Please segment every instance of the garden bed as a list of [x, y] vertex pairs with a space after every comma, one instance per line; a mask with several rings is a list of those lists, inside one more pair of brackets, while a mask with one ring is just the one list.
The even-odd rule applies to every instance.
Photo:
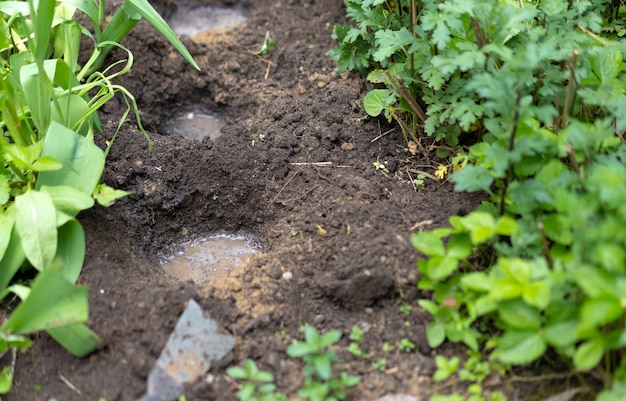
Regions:
[[[273, 373], [279, 390], [294, 395], [301, 381], [299, 363], [284, 354], [292, 339], [302, 339], [299, 326], [310, 323], [320, 331], [340, 329], [345, 336], [336, 348], [340, 357], [339, 368], [363, 379], [350, 393], [353, 400], [371, 400], [388, 393], [424, 394], [435, 364], [424, 334], [429, 316], [417, 307], [417, 252], [408, 239], [418, 228], [443, 226], [451, 215], [469, 213], [482, 197], [454, 192], [450, 183], [432, 181], [414, 182], [420, 170], [433, 173], [437, 161], [409, 153], [398, 128], [365, 116], [360, 103], [368, 87], [358, 75], [335, 74], [335, 65], [325, 54], [335, 44], [330, 36], [333, 24], [344, 19], [343, 2], [334, 0], [296, 2], [259, 0], [236, 3], [248, 20], [235, 29], [210, 31], [182, 39], [203, 71], [193, 70], [148, 23], [140, 22], [123, 43], [135, 53], [135, 67], [118, 81], [137, 97], [143, 123], [155, 145], [151, 152], [134, 119], [125, 123], [109, 155], [104, 180], [109, 186], [134, 192], [108, 209], [98, 206], [80, 215], [87, 236], [87, 257], [79, 283], [90, 286], [90, 326], [103, 340], [98, 350], [84, 359], [75, 359], [46, 334], [40, 334], [32, 348], [18, 354], [14, 388], [5, 400], [135, 400], [145, 392], [146, 378], [189, 298], [195, 299], [223, 330], [237, 338], [233, 352], [212, 367], [206, 379], [186, 388], [187, 400], [234, 400], [237, 385], [224, 371], [251, 358], [263, 369]], [[174, 244], [215, 234], [244, 230], [258, 238], [263, 250], [229, 276], [200, 285], [176, 282], [164, 275], [159, 257]], [[196, 140], [165, 134], [166, 123], [182, 111], [196, 107], [213, 112], [224, 123], [221, 138]], [[110, 140], [125, 106], [121, 98], [106, 105], [101, 115], [105, 140]], [[353, 325], [364, 329], [363, 351], [370, 358], [357, 358], [346, 350]], [[278, 43], [265, 55], [258, 55], [267, 33]], [[174, 13], [177, 3], [160, 4], [160, 10], [166, 17]], [[383, 369], [373, 369], [372, 363], [386, 359]], [[216, 2], [211, 6], [233, 6], [232, 2]]]

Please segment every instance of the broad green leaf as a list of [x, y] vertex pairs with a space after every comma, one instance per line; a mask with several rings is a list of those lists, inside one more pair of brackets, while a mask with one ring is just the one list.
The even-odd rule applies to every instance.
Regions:
[[49, 328], [47, 331], [57, 342], [76, 357], [83, 357], [94, 351], [101, 340], [95, 333], [82, 323], [76, 323], [57, 327]]
[[533, 331], [508, 331], [501, 337], [497, 351], [497, 358], [502, 362], [517, 365], [521, 365], [529, 363], [537, 359], [543, 355], [547, 349], [547, 345], [540, 333]]
[[554, 213], [546, 216], [543, 220], [543, 225], [546, 236], [551, 240], [563, 245], [570, 245], [573, 239], [572, 228], [570, 223], [565, 215]]
[[424, 261], [420, 261], [419, 267], [422, 272], [434, 281], [440, 281], [449, 277], [458, 267], [459, 263], [458, 259], [446, 256], [436, 256]]
[[393, 91], [386, 89], [374, 89], [366, 94], [363, 100], [363, 105], [364, 109], [369, 116], [375, 117], [379, 116], [388, 106], [394, 102], [395, 98], [393, 95]]
[[434, 316], [437, 314], [440, 308], [437, 304], [432, 301], [424, 299], [422, 299], [418, 301], [419, 306], [421, 307], [429, 313]]
[[49, 194], [56, 208], [57, 209], [64, 212], [74, 217], [80, 211], [91, 208], [94, 204], [94, 199], [86, 193], [73, 187], [64, 185], [54, 186], [42, 185], [39, 190]]
[[585, 267], [578, 267], [574, 272], [577, 285], [583, 290], [587, 296], [594, 298], [604, 295], [612, 295], [616, 296], [614, 287], [613, 276], [609, 273], [603, 270], [591, 267]]
[[494, 282], [489, 295], [491, 299], [498, 300], [503, 300], [517, 298], [521, 296], [523, 292], [525, 285], [520, 283], [516, 280], [511, 278], [502, 278], [504, 279], [499, 279]]
[[[0, 214], [0, 260], [1, 262], [9, 245], [15, 222], [15, 207], [11, 207]], [[0, 285], [0, 290], [2, 287]]]
[[64, 276], [70, 283], [75, 283], [82, 269], [85, 255], [86, 244], [84, 232], [81, 225], [78, 220], [74, 219], [68, 222], [58, 229], [58, 237], [59, 241], [57, 249], [57, 254], [55, 260], [61, 263]]
[[329, 380], [333, 374], [332, 369], [331, 360], [325, 355], [316, 355], [313, 360], [313, 364], [315, 368], [316, 373], [319, 375], [322, 380]]
[[13, 381], [13, 369], [9, 366], [5, 366], [0, 372], [0, 394], [7, 394], [11, 390]]
[[581, 325], [586, 326], [595, 326], [607, 324], [613, 322], [623, 316], [625, 312], [622, 306], [619, 298], [604, 295], [600, 297], [587, 299], [583, 304], [580, 311]]
[[577, 370], [584, 371], [589, 370], [598, 365], [604, 355], [605, 350], [602, 338], [596, 338], [585, 342], [578, 347], [573, 357], [574, 365]]
[[103, 183], [98, 184], [94, 190], [93, 196], [100, 205], [108, 207], [112, 206], [116, 200], [131, 194], [134, 193], [129, 191], [117, 190], [112, 188]]
[[7, 248], [1, 260], [0, 258], [0, 293], [2, 293], [8, 285], [15, 274], [25, 261], [25, 257], [24, 252], [20, 243], [20, 239], [16, 229], [14, 227], [10, 232], [10, 239]]
[[436, 348], [440, 346], [444, 342], [445, 338], [445, 327], [442, 323], [438, 322], [431, 322], [427, 327], [426, 333], [428, 344], [431, 348]]
[[43, 156], [38, 159], [31, 165], [31, 169], [36, 172], [49, 171], [53, 171], [61, 169], [62, 165], [57, 161], [53, 158], [48, 156]]
[[86, 14], [90, 18], [93, 23], [97, 22], [99, 17], [99, 12], [96, 1], [84, 0], [61, 0], [62, 2], [72, 6], [80, 10]]
[[527, 330], [538, 330], [541, 325], [541, 315], [539, 310], [518, 299], [516, 300], [508, 301], [504, 301], [499, 304], [498, 309], [499, 316], [506, 324], [515, 329], [524, 331]]
[[9, 201], [10, 195], [10, 188], [9, 181], [6, 176], [2, 175], [0, 175], [0, 205], [4, 205], [5, 204]]
[[414, 247], [418, 250], [425, 255], [430, 257], [435, 256], [443, 256], [446, 254], [443, 242], [441, 238], [431, 231], [423, 231], [415, 234], [411, 237], [411, 241]]
[[0, 330], [12, 334], [26, 334], [70, 324], [86, 322], [88, 318], [88, 290], [84, 287], [79, 287], [68, 282], [59, 268], [51, 267], [40, 272], [33, 282], [30, 295], [16, 308]]
[[541, 309], [545, 309], [550, 302], [550, 286], [544, 281], [538, 281], [529, 283], [525, 286], [522, 293], [522, 297], [524, 301], [530, 305], [534, 306]]
[[474, 212], [464, 218], [465, 226], [469, 228], [472, 243], [476, 245], [483, 243], [492, 238], [496, 233], [496, 223], [494, 218], [491, 214], [482, 212]]
[[342, 335], [341, 331], [337, 330], [330, 330], [322, 335], [320, 338], [320, 347], [325, 348], [334, 344], [340, 340], [342, 336]]
[[544, 328], [544, 337], [547, 342], [554, 347], [563, 348], [573, 345], [577, 340], [576, 331], [578, 324], [578, 322], [574, 320], [559, 322]]
[[517, 282], [521, 284], [525, 284], [530, 281], [532, 272], [529, 263], [519, 258], [509, 258], [503, 257], [498, 260], [498, 265], [508, 278]]
[[623, 273], [626, 269], [626, 253], [623, 247], [616, 243], [610, 242], [597, 243], [592, 252], [592, 260], [603, 268], [611, 272], [618, 273]]
[[15, 197], [16, 217], [15, 227], [20, 238], [22, 247], [26, 257], [31, 264], [37, 269], [41, 271], [50, 265], [56, 253], [57, 243], [56, 210], [49, 194], [44, 192], [29, 190], [23, 194]]
[[497, 222], [495, 230], [497, 234], [507, 236], [511, 236], [515, 234], [520, 230], [515, 219], [509, 216], [502, 216]]
[[453, 173], [450, 177], [451, 181], [455, 183], [455, 191], [460, 192], [466, 191], [469, 192], [483, 191], [490, 192], [490, 188], [494, 180], [494, 176], [490, 170], [482, 166], [468, 165], [461, 170]]
[[458, 234], [451, 237], [448, 243], [447, 255], [453, 258], [460, 259], [465, 259], [472, 255], [473, 247], [472, 242], [467, 234]]
[[488, 292], [492, 289], [493, 281], [485, 272], [472, 272], [463, 275], [461, 279], [462, 285], [467, 288], [476, 291], [484, 292]]
[[56, 98], [51, 103], [51, 121], [54, 121], [84, 136], [88, 135], [93, 123], [91, 116], [94, 111], [90, 108], [85, 99], [75, 94], [68, 95]]
[[50, 156], [61, 162], [64, 168], [54, 171], [41, 172], [35, 188], [40, 188], [45, 185], [52, 186], [71, 186], [87, 194], [91, 194], [98, 183], [103, 172], [105, 159], [103, 151], [87, 138], [81, 136], [69, 129], [55, 122], [52, 122], [44, 140], [42, 155]]

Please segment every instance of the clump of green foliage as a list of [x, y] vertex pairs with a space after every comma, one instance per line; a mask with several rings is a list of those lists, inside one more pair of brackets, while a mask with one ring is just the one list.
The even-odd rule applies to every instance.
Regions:
[[[138, 118], [135, 100], [126, 89], [113, 83], [113, 79], [129, 71], [133, 61], [130, 51], [126, 60], [115, 61], [110, 67], [101, 68], [106, 56], [132, 28], [143, 17], [167, 37], [193, 65], [197, 66], [178, 38], [146, 0], [127, 0], [105, 25], [105, 2], [2, 1], [0, 8], [3, 17], [0, 21], [0, 157], [2, 164], [0, 171], [0, 300], [7, 302], [8, 297], [21, 301], [0, 327], [0, 354], [30, 345], [29, 333], [45, 330], [73, 355], [84, 356], [95, 348], [100, 339], [88, 327], [87, 289], [75, 284], [83, 265], [85, 250], [84, 231], [75, 216], [97, 203], [107, 206], [128, 193], [113, 189], [100, 182], [108, 147], [104, 152], [94, 142], [94, 133], [102, 131], [96, 111], [117, 93], [123, 96], [129, 107], [120, 124], [133, 107]], [[92, 54], [83, 66], [79, 66], [81, 35], [88, 35], [94, 42]], [[0, 373], [0, 394], [10, 391], [13, 373], [12, 366], [7, 366]], [[18, 271], [33, 269], [37, 275], [32, 282], [11, 283]], [[86, 14], [92, 24], [91, 32], [73, 17], [78, 10]]]
[[[623, 135], [626, 128], [626, 80], [623, 43], [625, 6], [619, 1], [605, 0], [485, 1], [433, 0], [412, 1], [346, 0], [348, 15], [355, 23], [336, 26], [334, 34], [340, 45], [329, 53], [340, 67], [366, 74], [369, 81], [383, 85], [367, 94], [363, 106], [371, 116], [383, 115], [398, 122], [409, 139], [424, 133], [444, 144], [438, 154], [445, 158], [452, 150], [457, 171], [451, 177], [457, 191], [484, 191], [490, 199], [466, 217], [452, 216], [449, 227], [414, 234], [413, 243], [427, 258], [419, 261], [420, 289], [432, 291], [432, 297], [419, 302], [434, 318], [427, 331], [429, 344], [434, 348], [448, 340], [488, 353], [491, 359], [507, 365], [525, 365], [542, 358], [552, 348], [578, 372], [595, 371], [608, 388], [597, 399], [614, 399], [626, 381], [626, 358], [621, 357], [626, 343], [626, 234], [626, 148]], [[458, 146], [462, 138], [469, 148]]]
[[[312, 401], [338, 401], [346, 399], [346, 389], [357, 385], [362, 379], [358, 376], [350, 376], [344, 371], [337, 373], [333, 370], [333, 364], [338, 361], [337, 355], [330, 347], [338, 342], [341, 338], [341, 332], [337, 330], [331, 330], [321, 335], [313, 326], [307, 325], [300, 328], [304, 335], [304, 341], [293, 341], [286, 351], [289, 357], [302, 359], [304, 365], [302, 372], [305, 381], [297, 393], [302, 399]], [[241, 401], [286, 401], [287, 397], [276, 390], [273, 377], [269, 372], [259, 371], [253, 360], [246, 360], [244, 367], [232, 367], [227, 370], [228, 375], [243, 382], [236, 396]]]

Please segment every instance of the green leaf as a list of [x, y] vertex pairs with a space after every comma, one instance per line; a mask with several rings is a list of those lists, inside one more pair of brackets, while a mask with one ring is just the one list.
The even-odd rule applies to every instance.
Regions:
[[490, 192], [490, 188], [494, 180], [492, 172], [488, 169], [482, 166], [477, 166], [469, 164], [461, 170], [454, 173], [450, 176], [451, 181], [455, 183], [455, 191], [460, 192], [466, 191], [469, 192], [483, 191]]
[[387, 89], [374, 89], [366, 94], [363, 100], [363, 105], [364, 109], [369, 116], [375, 117], [379, 116], [385, 109], [395, 101], [395, 98], [392, 91]]
[[35, 268], [41, 271], [50, 265], [56, 253], [57, 243], [56, 210], [49, 194], [33, 190], [29, 190], [23, 194], [15, 197], [16, 217], [16, 221], [15, 226], [21, 241], [21, 245], [28, 260]]
[[469, 289], [476, 291], [485, 292], [489, 292], [493, 285], [493, 281], [486, 273], [482, 272], [472, 272], [463, 275], [461, 279], [462, 285]]
[[577, 285], [583, 290], [587, 296], [594, 298], [604, 295], [615, 295], [613, 276], [609, 273], [603, 270], [595, 268], [582, 266], [584, 267], [578, 267], [574, 272]]
[[494, 218], [490, 213], [476, 212], [472, 212], [471, 214], [464, 218], [465, 226], [469, 228], [471, 237], [471, 242], [476, 245], [483, 243], [492, 238], [496, 233], [496, 223]]
[[39, 176], [36, 187], [38, 189], [45, 185], [50, 186], [71, 186], [87, 194], [91, 195], [103, 172], [105, 160], [103, 151], [88, 139], [61, 125], [52, 121], [45, 137], [42, 155], [51, 156], [62, 164], [63, 168], [59, 170], [42, 172]]
[[501, 302], [498, 307], [498, 312], [501, 319], [512, 328], [523, 331], [528, 330], [537, 330], [541, 325], [541, 316], [540, 311], [533, 307], [518, 299], [519, 300], [505, 301]]
[[453, 235], [448, 242], [448, 246], [447, 255], [453, 258], [460, 259], [465, 259], [472, 255], [473, 250], [473, 246], [469, 236], [464, 233], [462, 234]]
[[60, 186], [54, 186], [42, 185], [39, 190], [49, 194], [56, 208], [57, 209], [74, 217], [80, 211], [91, 208], [94, 204], [94, 199], [87, 194], [73, 187], [64, 185]]
[[0, 394], [7, 394], [11, 390], [13, 382], [13, 369], [9, 366], [5, 366], [0, 372]]
[[443, 242], [441, 238], [435, 233], [431, 231], [423, 231], [415, 234], [411, 237], [411, 241], [414, 247], [422, 253], [427, 256], [443, 256], [446, 254]]
[[116, 200], [131, 194], [134, 192], [132, 192], [114, 189], [110, 187], [103, 183], [97, 185], [93, 192], [93, 196], [99, 204], [105, 207], [109, 207], [113, 205]]
[[26, 334], [65, 325], [85, 322], [88, 318], [88, 293], [87, 288], [75, 286], [66, 280], [62, 271], [58, 268], [51, 267], [40, 272], [33, 282], [30, 294], [15, 310], [0, 329], [6, 333], [19, 334]]
[[174, 47], [196, 70], [200, 70], [200, 68], [178, 37], [167, 24], [147, 0], [127, 0], [128, 4], [132, 6], [136, 12], [140, 14], [144, 18], [171, 43]]
[[544, 328], [544, 337], [549, 344], [558, 348], [564, 348], [575, 344], [577, 340], [576, 330], [578, 325], [578, 322], [574, 320], [559, 322]]
[[49, 328], [47, 331], [58, 343], [75, 356], [80, 358], [89, 354], [95, 350], [100, 342], [100, 338], [95, 333], [82, 323], [76, 323], [57, 327]]
[[445, 326], [440, 322], [431, 322], [427, 327], [426, 334], [429, 347], [436, 348], [440, 346], [445, 340]]
[[601, 360], [605, 352], [604, 343], [602, 338], [595, 338], [586, 342], [585, 342], [578, 347], [573, 357], [574, 365], [577, 370], [584, 371], [594, 368]]
[[595, 326], [607, 324], [613, 322], [621, 317], [624, 313], [624, 309], [623, 309], [619, 298], [607, 296], [601, 296], [601, 297], [586, 299], [581, 308], [580, 316], [581, 318], [581, 325], [588, 326]]
[[0, 295], [8, 285], [15, 274], [25, 261], [25, 255], [21, 245], [19, 236], [16, 229], [14, 227], [10, 232], [10, 238], [9, 243], [3, 257], [0, 260]]
[[534, 306], [541, 309], [545, 309], [550, 302], [550, 286], [544, 281], [536, 281], [538, 282], [533, 282], [526, 285], [523, 290], [522, 295], [523, 300], [530, 305]]
[[84, 232], [80, 223], [76, 219], [72, 219], [59, 228], [58, 233], [58, 241], [57, 254], [55, 258], [55, 262], [60, 262], [62, 267], [62, 271], [66, 280], [72, 283], [76, 282], [82, 269], [85, 256], [86, 245]]
[[533, 331], [508, 331], [501, 337], [497, 351], [497, 358], [502, 362], [515, 365], [521, 365], [529, 363], [537, 359], [543, 355], [547, 349], [547, 345], [541, 334]]
[[515, 234], [520, 230], [515, 219], [509, 216], [502, 216], [497, 222], [495, 230], [498, 235], [511, 236]]
[[328, 358], [327, 355], [318, 355], [313, 357], [313, 364], [315, 368], [315, 372], [319, 375], [321, 379], [326, 381], [330, 379], [332, 375], [332, 368], [331, 359]]
[[447, 278], [458, 268], [459, 260], [448, 256], [440, 257], [442, 256], [435, 256], [425, 261], [421, 261], [418, 265], [423, 274], [427, 275], [432, 281], [440, 281]]

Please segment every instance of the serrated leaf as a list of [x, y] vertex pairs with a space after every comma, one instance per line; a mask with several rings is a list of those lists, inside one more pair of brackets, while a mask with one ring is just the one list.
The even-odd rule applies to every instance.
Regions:
[[445, 327], [442, 323], [438, 322], [431, 322], [427, 327], [426, 333], [428, 344], [431, 348], [436, 348], [440, 346], [445, 340]]
[[547, 345], [541, 334], [533, 331], [508, 331], [500, 339], [499, 345], [497, 349], [497, 358], [502, 362], [515, 365], [521, 365], [529, 363], [537, 359], [543, 355], [547, 349]]
[[447, 251], [447, 255], [453, 258], [460, 259], [465, 259], [472, 255], [473, 250], [473, 246], [469, 236], [465, 234], [458, 234], [451, 237], [448, 243]]
[[623, 309], [619, 298], [608, 296], [601, 296], [601, 297], [586, 299], [581, 308], [580, 314], [581, 320], [581, 325], [588, 326], [595, 326], [607, 324], [612, 322], [624, 315], [624, 309]]
[[431, 231], [423, 231], [415, 234], [411, 237], [411, 241], [414, 247], [422, 253], [427, 256], [443, 256], [446, 254], [445, 249], [443, 242], [441, 238]]
[[603, 340], [600, 338], [596, 338], [583, 343], [579, 346], [576, 351], [573, 358], [574, 364], [577, 370], [584, 371], [589, 370], [598, 365], [604, 355], [605, 349]]
[[576, 330], [578, 322], [574, 320], [559, 322], [544, 328], [544, 337], [549, 344], [555, 347], [564, 348], [573, 345], [577, 341]]
[[451, 181], [455, 183], [455, 191], [460, 192], [466, 191], [469, 192], [483, 191], [490, 192], [490, 188], [494, 180], [494, 178], [490, 170], [482, 166], [468, 165], [459, 171], [453, 173], [450, 177]]
[[521, 300], [517, 299], [518, 300], [507, 301], [501, 302], [498, 308], [498, 312], [500, 317], [506, 324], [515, 329], [524, 331], [527, 330], [537, 330], [541, 325], [541, 315], [539, 310], [527, 304]]

